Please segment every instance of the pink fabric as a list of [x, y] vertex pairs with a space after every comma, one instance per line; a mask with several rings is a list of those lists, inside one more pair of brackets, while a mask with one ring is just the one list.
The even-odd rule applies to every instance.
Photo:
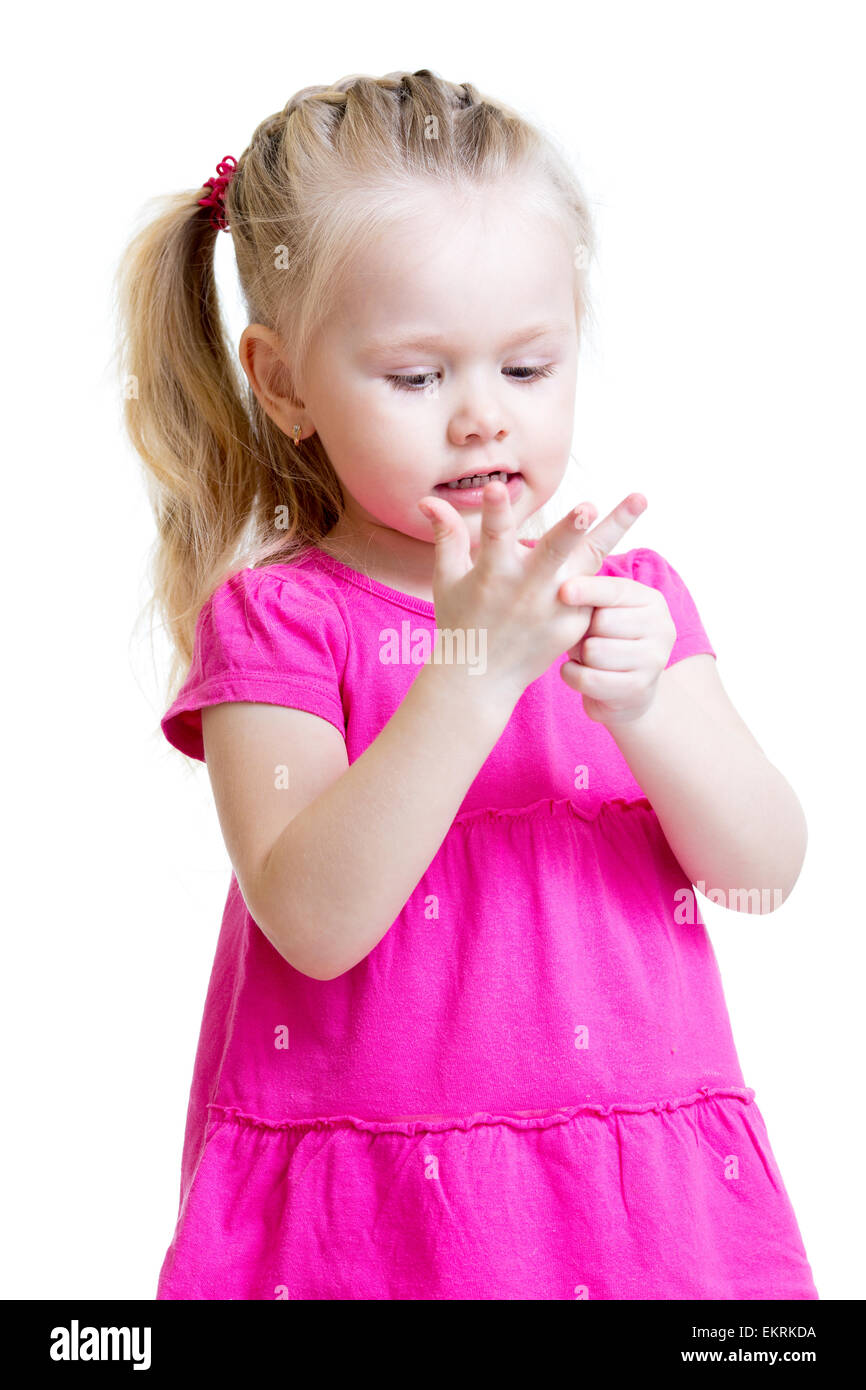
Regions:
[[[522, 696], [431, 863], [388, 932], [366, 959], [334, 981], [310, 980], [281, 958], [251, 918], [232, 874], [195, 1060], [183, 1153], [179, 1216], [159, 1277], [158, 1299], [817, 1299], [796, 1220], [753, 1093], [742, 1077], [714, 954], [703, 921], [679, 922], [675, 894], [691, 887], [610, 733], [584, 715], [581, 700], [558, 676], [565, 653]], [[201, 707], [236, 700], [275, 703], [310, 711], [339, 728], [352, 763], [386, 725], [421, 668], [379, 660], [386, 628], [411, 641], [435, 626], [434, 605], [388, 588], [313, 550], [299, 563], [239, 571], [220, 587], [198, 617], [193, 667], [161, 725], [172, 745], [201, 760]], [[656, 552], [643, 548], [607, 558], [599, 573], [626, 575], [663, 592], [679, 633], [669, 663], [712, 650], [691, 596], [677, 572]]]

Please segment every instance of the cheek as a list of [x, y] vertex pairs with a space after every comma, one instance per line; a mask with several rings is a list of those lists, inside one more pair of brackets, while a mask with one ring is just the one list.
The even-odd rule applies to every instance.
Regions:
[[388, 482], [394, 492], [403, 491], [414, 477], [426, 478], [430, 470], [429, 462], [425, 465], [431, 451], [428, 436], [430, 432], [429, 417], [424, 420], [416, 402], [416, 410], [399, 402], [391, 408], [386, 400], [365, 413], [352, 439], [352, 452], [360, 473], [374, 481]]
[[389, 501], [392, 506], [406, 495], [407, 487], [411, 490], [412, 469], [407, 465], [407, 450], [391, 430], [376, 428], [369, 422], [348, 443], [342, 471], [345, 483], [357, 500], [377, 513], [381, 513], [383, 505], [387, 508]]
[[562, 391], [557, 393], [555, 400], [551, 404], [551, 408], [549, 418], [552, 431], [562, 432], [573, 429], [575, 404], [575, 384], [572, 380]]
[[364, 488], [366, 479], [376, 482], [388, 475], [389, 466], [405, 454], [407, 437], [411, 437], [408, 423], [400, 419], [400, 413], [388, 409], [388, 402], [375, 392], [356, 390], [352, 393], [347, 387], [339, 398], [339, 405], [330, 410], [320, 429], [321, 438], [341, 477], [352, 493]]

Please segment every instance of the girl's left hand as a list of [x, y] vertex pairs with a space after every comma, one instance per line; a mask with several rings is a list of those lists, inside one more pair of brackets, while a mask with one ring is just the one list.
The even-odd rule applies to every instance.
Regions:
[[633, 721], [647, 712], [656, 697], [658, 680], [668, 661], [677, 633], [664, 596], [658, 590], [625, 577], [592, 575], [566, 579], [558, 591], [559, 599], [571, 605], [594, 607], [592, 618], [584, 637], [567, 653], [571, 659], [560, 668], [563, 681], [582, 695], [584, 709], [588, 717], [609, 727]]

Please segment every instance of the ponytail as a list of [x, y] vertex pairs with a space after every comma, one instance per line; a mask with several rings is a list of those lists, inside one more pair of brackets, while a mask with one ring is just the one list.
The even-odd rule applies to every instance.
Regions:
[[174, 686], [190, 662], [196, 617], [203, 602], [231, 569], [255, 499], [258, 465], [239, 370], [234, 367], [219, 307], [214, 271], [215, 228], [205, 207], [197, 205], [194, 193], [167, 197], [156, 218], [131, 239], [115, 275], [115, 302], [120, 317], [125, 429], [145, 465], [146, 482], [156, 521], [157, 537], [152, 559], [153, 606], [161, 612], [172, 645], [173, 661], [169, 681]]

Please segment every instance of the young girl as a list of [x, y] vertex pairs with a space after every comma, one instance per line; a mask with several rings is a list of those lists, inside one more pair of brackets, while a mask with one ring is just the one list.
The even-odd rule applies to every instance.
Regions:
[[[727, 700], [695, 603], [675, 568], [651, 548], [611, 554], [647, 503], [633, 493], [591, 530], [596, 508], [586, 502], [533, 541], [517, 535], [561, 483], [571, 446], [578, 351], [594, 232], [582, 190], [554, 144], [511, 109], [424, 69], [306, 89], [260, 126], [238, 162], [227, 156], [203, 188], [173, 198], [131, 244], [119, 272], [129, 431], [148, 468], [159, 531], [154, 592], [175, 647], [173, 700], [160, 726], [175, 748], [206, 763], [233, 870], [196, 1053], [184, 1146], [178, 1221], [159, 1276], [158, 1299], [817, 1299], [792, 1206], [732, 1039], [718, 968], [691, 885], [736, 910], [771, 911], [794, 887], [806, 848], [800, 804]], [[236, 373], [217, 303], [213, 256], [219, 228], [231, 231], [248, 318]]]

